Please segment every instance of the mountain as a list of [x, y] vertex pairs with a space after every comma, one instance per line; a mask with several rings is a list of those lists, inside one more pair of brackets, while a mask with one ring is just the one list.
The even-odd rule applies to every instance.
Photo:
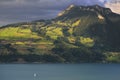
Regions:
[[120, 62], [120, 37], [119, 39], [120, 31], [120, 15], [112, 12], [109, 8], [105, 8], [98, 5], [88, 6], [80, 6], [70, 5], [69, 7], [60, 13], [58, 15], [56, 18], [49, 20], [38, 20], [30, 22], [19, 23], [7, 25], [0, 28], [0, 62], [29, 62], [50, 63], [56, 63], [60, 62], [65, 63], [71, 63], [92, 62], [101, 62], [99, 63], [108, 62]]
[[120, 34], [119, 32], [120, 22], [119, 24], [120, 20], [120, 15], [114, 13], [109, 9], [101, 7], [97, 5], [91, 6], [85, 6], [87, 7], [82, 6], [78, 7], [80, 6], [75, 6], [71, 5], [67, 10], [63, 11], [61, 16], [57, 17], [57, 20], [60, 20], [64, 22], [66, 21], [73, 20], [81, 20], [81, 24], [77, 26], [80, 26], [78, 27], [77, 27], [74, 33], [75, 35], [79, 36], [84, 35], [84, 37], [86, 33], [86, 36], [98, 37], [102, 40], [104, 40], [108, 42], [109, 40], [109, 44], [110, 44], [116, 47], [118, 46], [118, 48], [120, 43], [119, 34]]

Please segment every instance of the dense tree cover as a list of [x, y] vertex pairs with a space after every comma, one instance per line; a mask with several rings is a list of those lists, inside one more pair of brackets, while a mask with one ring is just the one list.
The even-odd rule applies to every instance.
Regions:
[[86, 47], [83, 45], [79, 43], [80, 46], [78, 47], [73, 47], [69, 48], [63, 40], [57, 39], [59, 40], [57, 40], [53, 43], [55, 43], [55, 46], [52, 50], [54, 53], [64, 58], [65, 60], [65, 62], [74, 62], [72, 63], [76, 62], [80, 63], [81, 62], [103, 62], [105, 59], [105, 55], [101, 53], [97, 52], [91, 48]]

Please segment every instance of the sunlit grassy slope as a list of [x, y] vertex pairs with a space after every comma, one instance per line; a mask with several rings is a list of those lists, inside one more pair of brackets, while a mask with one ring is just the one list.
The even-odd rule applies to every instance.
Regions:
[[36, 39], [41, 38], [41, 37], [37, 35], [38, 34], [33, 32], [29, 29], [31, 28], [24, 28], [26, 29], [19, 27], [10, 27], [6, 28], [0, 29], [0, 39], [12, 40], [21, 39], [28, 39], [32, 38]]
[[57, 28], [53, 27], [55, 28], [48, 28], [46, 34], [46, 36], [48, 36], [52, 39], [56, 40], [57, 38], [61, 36], [62, 38], [63, 36], [62, 28]]

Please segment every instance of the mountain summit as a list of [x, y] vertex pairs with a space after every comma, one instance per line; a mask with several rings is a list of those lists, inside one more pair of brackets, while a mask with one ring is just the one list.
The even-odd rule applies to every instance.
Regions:
[[116, 62], [120, 62], [120, 54], [119, 56], [120, 48], [120, 15], [113, 13], [109, 8], [105, 8], [98, 5], [88, 6], [80, 6], [70, 5], [69, 7], [60, 13], [58, 15], [56, 18], [49, 20], [40, 20], [29, 22], [19, 23], [15, 24], [11, 24], [0, 28], [0, 61], [2, 62], [7, 61], [11, 62], [16, 61], [39, 62], [110, 62], [114, 61]]
[[88, 6], [80, 6], [70, 5], [67, 9], [58, 14], [58, 19], [59, 17], [63, 17], [70, 16], [68, 17], [73, 16], [74, 18], [76, 14], [76, 17], [82, 16], [86, 14], [87, 15], [91, 14], [90, 15], [92, 14], [95, 15], [99, 14], [103, 16], [104, 14], [104, 16], [108, 14], [111, 14], [112, 12], [109, 8], [105, 8], [98, 5]]

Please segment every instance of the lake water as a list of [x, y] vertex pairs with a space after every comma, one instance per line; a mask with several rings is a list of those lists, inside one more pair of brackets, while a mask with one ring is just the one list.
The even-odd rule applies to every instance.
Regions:
[[0, 80], [120, 80], [120, 64], [0, 64]]

